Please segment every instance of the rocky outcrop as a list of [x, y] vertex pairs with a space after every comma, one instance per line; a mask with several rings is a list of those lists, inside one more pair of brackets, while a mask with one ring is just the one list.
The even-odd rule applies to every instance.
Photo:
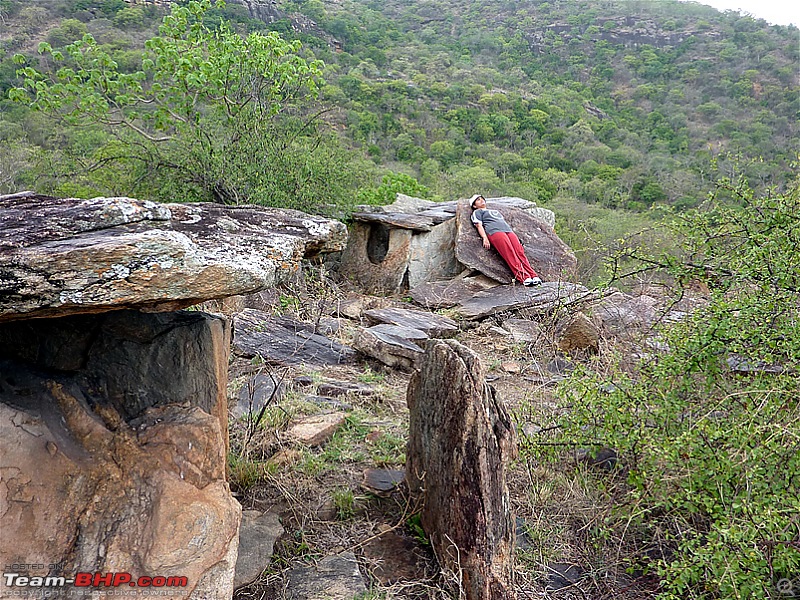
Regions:
[[[405, 288], [413, 290], [420, 286], [452, 278], [464, 272], [465, 268], [457, 250], [458, 230], [456, 215], [460, 202], [433, 202], [398, 194], [396, 202], [387, 206], [363, 206], [352, 217], [354, 221], [346, 250], [342, 256], [340, 273], [355, 282], [368, 293], [393, 294]], [[489, 198], [491, 205], [522, 212], [539, 227], [552, 229], [555, 222], [555, 214], [524, 199], [513, 197]], [[493, 272], [489, 275], [502, 283], [510, 279], [503, 271], [499, 276]], [[545, 261], [545, 272], [553, 274], [557, 271]], [[543, 235], [532, 231], [528, 237], [537, 240]], [[553, 241], [541, 252], [541, 259], [553, 245]], [[552, 232], [548, 236], [560, 241]], [[526, 220], [521, 226], [529, 225]]]
[[342, 250], [347, 240], [343, 224], [295, 211], [249, 207], [228, 207], [211, 204], [159, 204], [127, 198], [59, 199], [26, 193], [0, 197], [0, 321], [24, 318], [52, 317], [80, 313], [96, 313], [126, 308], [154, 311], [176, 310], [205, 300], [255, 292], [286, 280], [296, 271], [302, 258], [320, 252]]
[[172, 309], [207, 300], [256, 291], [290, 278], [305, 256], [344, 247], [345, 231], [341, 224], [291, 211], [185, 204], [157, 204], [128, 198], [58, 199], [25, 193], [0, 197], [0, 556], [3, 565], [22, 564], [20, 576], [74, 576], [75, 572], [129, 574], [134, 584], [140, 576], [177, 578], [178, 587], [169, 589], [173, 597], [220, 600], [232, 597], [241, 508], [233, 498], [226, 480], [227, 434], [227, 371], [231, 337], [229, 321], [199, 312], [177, 312]]
[[[522, 209], [507, 208], [487, 200], [489, 207], [500, 211], [523, 245], [530, 263], [544, 281], [561, 281], [571, 279], [577, 268], [577, 259], [566, 244], [556, 235], [552, 227]], [[470, 219], [472, 211], [468, 203], [464, 201], [459, 204], [457, 215], [456, 257], [462, 264], [502, 283], [511, 283], [513, 276], [508, 267], [496, 250], [484, 248], [480, 237]]]
[[485, 381], [485, 371], [476, 354], [454, 340], [431, 340], [428, 344], [420, 370], [415, 372], [408, 386], [409, 436], [407, 451], [406, 478], [412, 494], [423, 495], [422, 525], [431, 542], [441, 566], [457, 581], [467, 600], [510, 600], [516, 597], [511, 583], [515, 528], [505, 476], [505, 463], [516, 455], [516, 439], [512, 422], [502, 403]]
[[154, 315], [122, 311], [99, 316], [90, 315], [0, 324], [0, 462], [0, 511], [3, 533], [0, 537], [0, 560], [4, 563], [43, 564], [44, 568], [25, 571], [29, 575], [72, 575], [76, 572], [129, 572], [134, 576], [186, 577], [187, 586], [180, 590], [182, 597], [230, 598], [241, 508], [231, 496], [225, 477], [227, 416], [225, 403], [229, 330], [224, 320], [197, 313]]

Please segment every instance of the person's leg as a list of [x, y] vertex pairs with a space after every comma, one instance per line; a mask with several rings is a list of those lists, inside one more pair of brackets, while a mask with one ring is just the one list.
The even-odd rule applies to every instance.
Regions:
[[517, 254], [509, 238], [509, 234], [502, 232], [498, 232], [488, 236], [492, 247], [496, 249], [510, 269], [513, 275], [520, 283], [524, 282], [527, 277], [526, 271]]
[[514, 251], [522, 266], [523, 271], [525, 272], [526, 278], [533, 278], [538, 276], [536, 272], [530, 264], [525, 253], [524, 248], [515, 233], [511, 232], [507, 234], [510, 243]]

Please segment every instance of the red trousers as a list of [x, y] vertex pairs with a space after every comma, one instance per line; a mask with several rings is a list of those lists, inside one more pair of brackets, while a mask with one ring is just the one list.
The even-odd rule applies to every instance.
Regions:
[[491, 246], [495, 248], [510, 268], [515, 278], [520, 282], [537, 276], [536, 272], [531, 266], [527, 258], [523, 247], [515, 233], [498, 232], [488, 236]]

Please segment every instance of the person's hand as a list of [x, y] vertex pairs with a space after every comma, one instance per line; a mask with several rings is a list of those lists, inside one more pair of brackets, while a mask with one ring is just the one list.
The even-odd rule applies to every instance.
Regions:
[[483, 246], [485, 249], [489, 249], [490, 247], [490, 242], [487, 238], [483, 239]]

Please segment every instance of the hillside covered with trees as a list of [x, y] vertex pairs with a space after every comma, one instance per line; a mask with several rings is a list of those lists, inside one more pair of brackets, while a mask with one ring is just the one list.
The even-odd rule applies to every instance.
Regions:
[[[321, 60], [318, 97], [287, 98], [270, 129], [249, 137], [251, 147], [265, 136], [291, 138], [294, 151], [287, 154], [285, 144], [253, 152], [235, 175], [218, 175], [215, 183], [165, 184], [175, 172], [154, 160], [116, 170], [126, 158], [108, 150], [116, 133], [113, 126], [73, 128], [59, 125], [52, 114], [30, 111], [24, 103], [2, 102], [3, 143], [8, 148], [3, 171], [5, 191], [32, 186], [62, 194], [128, 193], [142, 195], [291, 204], [290, 196], [325, 198], [315, 208], [348, 207], [360, 188], [362, 200], [381, 198], [376, 188], [385, 173], [405, 173], [420, 182], [417, 194], [450, 199], [475, 192], [515, 194], [546, 204], [559, 197], [604, 207], [638, 210], [667, 203], [679, 208], [698, 205], [713, 187], [715, 165], [724, 176], [746, 175], [756, 189], [785, 187], [797, 149], [797, 28], [773, 26], [736, 12], [723, 14], [698, 4], [666, 2], [388, 2], [277, 2], [267, 15], [232, 2], [212, 9], [203, 18], [212, 30], [225, 18], [238, 33], [274, 31], [303, 43], [301, 56]], [[58, 51], [88, 33], [121, 73], [141, 72], [144, 41], [154, 36], [167, 8], [161, 3], [114, 0], [2, 0], [4, 58], [0, 67], [0, 84], [4, 93], [21, 83], [14, 56], [22, 53], [25, 64], [47, 71], [58, 67], [36, 51], [41, 41]], [[284, 194], [267, 194], [244, 181], [278, 163], [283, 173], [307, 171], [291, 179]], [[285, 177], [261, 184], [280, 188]]]

